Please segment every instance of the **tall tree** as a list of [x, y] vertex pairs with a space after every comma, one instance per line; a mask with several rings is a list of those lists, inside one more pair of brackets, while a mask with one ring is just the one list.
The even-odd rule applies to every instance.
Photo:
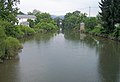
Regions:
[[18, 0], [0, 0], [0, 19], [7, 20], [9, 22], [13, 23], [14, 24], [17, 20], [16, 21], [17, 10], [18, 12], [17, 3], [21, 2]]
[[113, 32], [115, 28], [115, 24], [120, 22], [120, 17], [119, 19], [120, 15], [120, 1], [118, 0], [101, 0], [101, 3], [99, 3], [100, 5], [101, 12], [100, 12], [102, 23], [103, 26], [107, 34], [108, 34]]

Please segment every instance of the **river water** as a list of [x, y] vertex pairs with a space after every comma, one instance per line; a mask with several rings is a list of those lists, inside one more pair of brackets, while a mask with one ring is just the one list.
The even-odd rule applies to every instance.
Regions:
[[53, 33], [43, 34], [39, 34], [34, 37], [32, 37], [23, 41], [23, 47], [24, 47], [21, 53], [19, 53], [19, 57], [15, 60], [10, 60], [3, 62], [5, 63], [0, 64], [0, 82], [120, 82], [120, 43], [113, 41], [112, 41], [98, 37], [94, 37], [89, 35], [82, 34], [69, 32], [63, 33], [65, 34], [60, 33], [52, 34]]

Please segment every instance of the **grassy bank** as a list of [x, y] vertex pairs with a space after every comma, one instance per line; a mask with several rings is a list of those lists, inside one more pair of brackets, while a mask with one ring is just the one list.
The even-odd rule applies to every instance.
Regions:
[[0, 62], [3, 62], [3, 60], [10, 59], [14, 59], [18, 54], [21, 50], [23, 48], [21, 43], [20, 43], [19, 39], [26, 37], [32, 36], [36, 34], [37, 33], [41, 32], [43, 33], [57, 31], [58, 29], [58, 27], [48, 23], [42, 24], [39, 25], [39, 24], [32, 28], [27, 26], [18, 25], [14, 25], [9, 22], [5, 21], [2, 21], [1, 19], [0, 24]]
[[86, 29], [86, 31], [85, 32], [90, 34], [93, 35], [101, 37], [106, 38], [117, 41], [120, 41], [120, 25], [116, 26], [116, 28], [113, 32], [109, 33], [107, 33], [103, 27], [99, 24], [92, 29]]

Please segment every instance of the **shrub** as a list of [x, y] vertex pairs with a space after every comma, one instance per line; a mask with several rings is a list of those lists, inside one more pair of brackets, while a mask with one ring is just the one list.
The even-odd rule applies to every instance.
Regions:
[[6, 37], [5, 33], [3, 29], [3, 28], [0, 27], [0, 59], [3, 55], [4, 57], [5, 52], [4, 47], [4, 41]]
[[42, 30], [48, 31], [57, 30], [59, 28], [57, 26], [52, 23], [51, 23], [41, 22], [43, 23], [39, 23], [34, 27], [38, 29], [44, 29]]
[[13, 36], [14, 34], [14, 25], [13, 25], [9, 22], [0, 20], [0, 25], [4, 30], [6, 35], [9, 36]]
[[19, 25], [15, 26], [14, 35], [15, 37], [19, 38], [24, 36], [24, 32], [21, 30], [21, 26], [17, 26]]
[[94, 29], [90, 31], [90, 33], [97, 34], [101, 34], [103, 32], [103, 28], [99, 23]]
[[5, 48], [5, 56], [8, 57], [15, 57], [22, 48], [22, 46], [18, 39], [11, 37], [7, 37], [5, 41], [4, 40]]
[[113, 36], [117, 38], [120, 36], [120, 25], [118, 25], [120, 24], [116, 25], [116, 27], [113, 33]]
[[23, 35], [30, 35], [35, 34], [35, 30], [34, 29], [27, 26], [23, 26], [21, 25], [19, 26], [18, 26], [20, 30], [25, 34]]

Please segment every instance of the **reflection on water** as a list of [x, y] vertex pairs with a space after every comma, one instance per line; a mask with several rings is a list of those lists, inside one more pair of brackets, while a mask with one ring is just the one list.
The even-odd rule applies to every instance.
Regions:
[[120, 61], [120, 43], [119, 43], [98, 37], [94, 37], [89, 35], [76, 33], [68, 31], [63, 34], [47, 33], [49, 34], [38, 34], [33, 37], [26, 38], [22, 40], [24, 48], [22, 52], [19, 54], [20, 58], [20, 61], [19, 59], [6, 61], [2, 64], [0, 64], [0, 82], [119, 82], [120, 80], [120, 65], [119, 67]]
[[16, 60], [12, 60], [4, 61], [4, 63], [2, 64], [0, 64], [0, 82], [20, 82], [19, 70], [20, 68], [19, 64], [19, 60], [17, 58]]
[[119, 82], [120, 76], [119, 78], [120, 71], [119, 73], [120, 68], [119, 64], [120, 66], [120, 44], [112, 41], [107, 41], [105, 40], [102, 45], [104, 45], [100, 48], [99, 49], [99, 72], [101, 76], [102, 82]]

